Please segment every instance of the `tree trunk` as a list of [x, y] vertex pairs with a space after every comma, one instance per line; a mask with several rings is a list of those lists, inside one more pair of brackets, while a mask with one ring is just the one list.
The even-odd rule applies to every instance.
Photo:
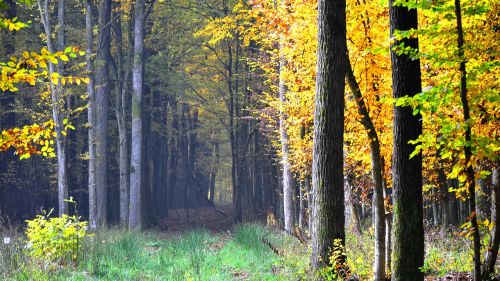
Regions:
[[[449, 213], [449, 194], [446, 176], [443, 165], [438, 158], [437, 177], [439, 188], [439, 197], [441, 204], [441, 228], [443, 236], [445, 235], [450, 224]], [[439, 152], [437, 152], [437, 157], [439, 156]]]
[[[466, 182], [469, 192], [469, 212], [471, 213], [470, 218], [472, 229], [474, 260], [474, 275], [476, 281], [481, 281], [481, 250], [479, 229], [477, 219], [475, 191], [475, 176], [474, 167], [469, 163], [472, 157], [471, 140], [471, 129], [470, 125], [466, 125], [465, 137], [466, 145], [464, 146], [465, 162], [464, 166], [466, 170], [467, 177]], [[464, 45], [462, 22], [460, 0], [455, 0], [455, 12], [457, 23], [457, 41], [458, 53], [460, 61], [460, 65], [459, 68], [461, 76], [460, 83], [460, 95], [463, 111], [464, 119], [464, 123], [468, 124], [470, 119], [469, 106], [467, 98], [466, 61], [465, 61], [463, 44]]]
[[[392, 264], [392, 281], [401, 280], [408, 281], [423, 280], [424, 276], [420, 269], [423, 265], [424, 257], [423, 201], [422, 190], [422, 157], [421, 153], [410, 159], [410, 155], [416, 147], [407, 142], [417, 139], [422, 131], [422, 116], [418, 114], [414, 115], [410, 106], [394, 106], [394, 135], [393, 142], [394, 146], [392, 171], [393, 175], [393, 192], [394, 206], [393, 211], [394, 221], [393, 225], [394, 233]], [[398, 55], [391, 47], [392, 79], [393, 97], [397, 99], [406, 96], [413, 96], [421, 92], [420, 61], [405, 54]], [[390, 0], [389, 6], [391, 37], [397, 29], [404, 31], [418, 28], [417, 21], [417, 10], [393, 5], [394, 1]], [[414, 49], [418, 49], [418, 38], [412, 38], [393, 42], [392, 47], [397, 46], [401, 43]]]
[[[62, 85], [58, 79], [58, 83], [56, 84], [51, 81], [50, 86], [52, 109], [52, 117], [55, 125], [57, 156], [57, 173], [58, 195], [58, 210], [59, 216], [61, 216], [68, 213], [68, 204], [66, 200], [68, 199], [68, 181], [67, 166], [66, 143], [66, 138], [64, 132], [64, 123], [65, 115], [63, 111], [63, 106], [59, 105], [64, 96]], [[56, 49], [52, 40], [52, 28], [50, 22], [49, 9], [48, 0], [43, 1], [43, 8], [41, 0], [38, 1], [39, 10], [47, 41], [47, 48], [50, 53], [55, 53]], [[59, 27], [56, 44], [58, 48], [64, 48], [64, 34], [65, 30], [64, 17], [64, 0], [60, 0], [58, 6], [58, 23]], [[63, 62], [59, 59], [56, 70], [55, 64], [49, 61], [49, 75], [51, 76], [58, 71], [62, 76], [63, 68]]]
[[345, 77], [347, 64], [346, 29], [346, 5], [345, 0], [319, 0], [318, 5], [318, 54], [316, 88], [316, 103], [314, 121], [314, 135], [312, 177], [313, 193], [312, 250], [311, 262], [314, 269], [318, 269], [330, 265], [330, 253], [335, 239], [340, 239], [342, 244], [345, 244], [345, 234], [343, 156], [344, 106]]
[[279, 122], [280, 139], [282, 156], [282, 161], [281, 161], [283, 172], [282, 171], [283, 189], [283, 198], [284, 214], [285, 230], [288, 234], [293, 235], [295, 226], [294, 207], [294, 181], [289, 160], [289, 144], [288, 146], [289, 138], [286, 129], [286, 115], [284, 109], [286, 102], [286, 88], [283, 71], [286, 66], [285, 58], [280, 53], [279, 64], [279, 97], [280, 101]]
[[216, 140], [215, 134], [213, 131], [212, 136], [212, 140], [213, 144], [212, 151], [212, 165], [210, 175], [209, 192], [210, 196], [209, 198], [210, 200], [214, 205], [215, 201], [215, 185], [217, 173], [220, 163], [220, 149], [218, 140]]
[[89, 83], [87, 84], [88, 100], [88, 121], [89, 125], [88, 134], [88, 148], [89, 152], [88, 173], [89, 210], [89, 226], [92, 230], [97, 228], [97, 218], [96, 220], [97, 213], [96, 204], [97, 200], [96, 187], [96, 169], [95, 156], [96, 152], [95, 129], [96, 122], [95, 109], [95, 93], [94, 66], [92, 57], [94, 52], [93, 47], [94, 40], [93, 33], [94, 24], [93, 23], [93, 4], [92, 0], [86, 0], [86, 70], [89, 77]]
[[129, 230], [138, 230], [142, 229], [142, 195], [143, 141], [142, 107], [143, 93], [143, 54], [144, 32], [144, 0], [137, 0], [135, 3], [134, 16], [135, 14], [134, 33], [134, 49], [133, 68], [132, 75], [133, 79], [132, 112], [132, 131], [131, 144], [130, 189]]
[[[129, 145], [127, 123], [128, 84], [128, 80], [130, 72], [129, 67], [124, 65], [122, 28], [121, 26], [122, 22], [121, 17], [117, 14], [117, 18], [114, 22], [115, 39], [117, 51], [116, 66], [116, 81], [115, 114], [116, 116], [118, 132], [118, 146], [119, 154], [118, 158], [119, 166], [119, 183], [120, 205], [120, 224], [124, 227], [128, 226], [129, 197], [129, 176], [129, 167], [130, 163], [129, 156]], [[133, 48], [129, 48], [128, 58], [133, 58]], [[117, 8], [120, 8], [121, 3], [116, 1]], [[129, 26], [131, 25], [129, 21]]]
[[262, 169], [261, 171], [262, 165], [260, 155], [260, 150], [259, 145], [261, 145], [259, 140], [260, 138], [259, 130], [255, 124], [254, 131], [254, 136], [253, 159], [253, 188], [254, 200], [253, 204], [254, 208], [253, 208], [255, 213], [262, 208], [262, 191], [263, 187], [262, 184], [261, 177]]
[[108, 115], [110, 87], [109, 67], [111, 58], [110, 55], [111, 28], [110, 23], [112, 4], [111, 0], [102, 1], [98, 11], [98, 17], [99, 31], [97, 55], [95, 64], [96, 68], [95, 105], [94, 109], [95, 115], [95, 170], [96, 192], [95, 202], [96, 210], [95, 216], [96, 222], [90, 222], [100, 228], [107, 225], [107, 182], [108, 178], [107, 165], [108, 159], [107, 155], [108, 151]]
[[360, 198], [355, 194], [355, 188], [352, 182], [353, 175], [349, 174], [345, 174], [345, 189], [347, 193], [346, 196], [346, 209], [349, 208], [351, 213], [347, 212], [351, 217], [348, 225], [351, 230], [357, 235], [362, 235], [360, 220], [358, 209], [356, 205]]
[[307, 204], [306, 193], [305, 181], [303, 177], [301, 180], [300, 178], [299, 193], [298, 197], [299, 201], [299, 212], [298, 214], [299, 222], [298, 222], [300, 230], [302, 233], [307, 227], [307, 217], [306, 208]]
[[[491, 193], [492, 204], [491, 205], [491, 220], [494, 224], [491, 234], [490, 243], [486, 252], [483, 268], [482, 275], [483, 280], [494, 280], [495, 268], [496, 262], [497, 260], [500, 242], [500, 227], [499, 223], [500, 215], [500, 174], [498, 166], [493, 169], [492, 178], [492, 185], [493, 187]], [[497, 161], [496, 165], [499, 165]]]
[[179, 131], [178, 120], [178, 116], [177, 103], [171, 99], [169, 103], [172, 108], [172, 120], [171, 124], [173, 133], [171, 134], [170, 141], [170, 158], [168, 178], [168, 187], [169, 191], [168, 193], [169, 201], [168, 205], [172, 208], [178, 208], [177, 194], [177, 177], [178, 155]]
[[350, 62], [348, 61], [347, 68], [346, 78], [356, 102], [359, 114], [362, 116], [361, 122], [367, 132], [367, 136], [370, 144], [371, 159], [372, 177], [374, 184], [374, 192], [372, 205], [372, 209], [374, 221], [375, 237], [375, 256], [373, 268], [374, 272], [373, 280], [378, 281], [385, 280], [385, 226], [384, 192], [381, 160], [380, 145], [379, 138], [366, 106], [359, 86], [355, 78]]

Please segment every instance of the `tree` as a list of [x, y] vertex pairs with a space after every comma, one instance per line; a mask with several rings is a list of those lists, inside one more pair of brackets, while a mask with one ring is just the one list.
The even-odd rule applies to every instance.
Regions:
[[110, 87], [110, 81], [109, 72], [111, 56], [110, 52], [111, 32], [111, 24], [110, 24], [112, 4], [112, 0], [103, 0], [100, 4], [98, 11], [98, 21], [99, 35], [97, 39], [97, 50], [95, 65], [95, 92], [93, 109], [95, 118], [95, 123], [89, 125], [93, 127], [95, 144], [95, 193], [89, 191], [91, 206], [95, 206], [95, 209], [89, 210], [90, 216], [90, 226], [99, 228], [107, 225], [108, 167], [108, 114]]
[[[116, 85], [115, 108], [115, 112], [118, 130], [119, 140], [119, 163], [120, 217], [121, 225], [125, 227], [128, 225], [129, 209], [129, 192], [130, 188], [129, 183], [130, 178], [129, 141], [129, 136], [127, 128], [127, 100], [129, 96], [129, 79], [131, 71], [131, 63], [134, 49], [130, 47], [125, 57], [123, 53], [124, 45], [122, 29], [122, 18], [121, 14], [127, 10], [127, 7], [122, 7], [121, 2], [117, 1], [114, 9], [115, 13], [114, 18], [116, 18], [113, 23], [114, 29], [114, 41], [116, 45], [115, 68]], [[132, 18], [130, 14], [127, 22], [128, 30], [128, 40], [129, 46], [133, 45], [133, 39], [131, 35], [132, 30]], [[129, 59], [125, 64], [125, 58]]]
[[279, 125], [281, 149], [281, 153], [282, 159], [281, 159], [283, 171], [282, 172], [283, 196], [285, 230], [288, 234], [293, 235], [295, 227], [294, 194], [295, 188], [294, 181], [290, 165], [289, 154], [289, 140], [286, 122], [287, 117], [285, 112], [286, 96], [286, 86], [284, 78], [285, 74], [284, 73], [286, 65], [286, 59], [281, 53], [283, 43], [283, 35], [280, 35], [279, 74], [279, 87], [278, 85], [279, 99], [281, 104], [279, 112]]
[[[422, 122], [420, 113], [414, 114], [411, 106], [400, 106], [397, 101], [394, 107], [394, 121], [393, 141], [394, 145], [392, 173], [393, 177], [394, 220], [393, 224], [394, 234], [392, 264], [392, 281], [403, 280], [407, 281], [418, 280], [423, 280], [423, 272], [419, 269], [423, 266], [424, 256], [423, 202], [422, 189], [422, 154], [418, 153], [409, 159], [415, 149], [415, 145], [408, 142], [417, 139], [422, 132]], [[421, 92], [421, 76], [419, 59], [401, 50], [408, 47], [418, 51], [418, 38], [412, 37], [392, 42], [391, 53], [393, 98], [397, 99], [407, 96], [413, 97]], [[395, 1], [391, 0], [389, 6], [391, 36], [395, 35], [396, 31], [408, 31], [417, 29], [417, 10], [395, 5]]]
[[316, 87], [316, 103], [314, 119], [314, 135], [312, 177], [313, 189], [312, 253], [311, 260], [313, 268], [318, 269], [330, 263], [330, 253], [335, 239], [339, 239], [345, 244], [344, 212], [343, 141], [344, 119], [344, 97], [346, 68], [347, 64], [346, 27], [346, 4], [344, 0], [319, 0], [318, 5], [318, 52]]
[[460, 95], [463, 111], [464, 123], [466, 124], [465, 139], [466, 143], [464, 147], [466, 176], [466, 183], [469, 193], [469, 211], [471, 212], [470, 219], [472, 229], [474, 260], [474, 275], [476, 281], [481, 281], [481, 250], [480, 237], [476, 211], [475, 180], [475, 174], [474, 169], [470, 162], [472, 155], [471, 127], [467, 124], [470, 123], [470, 112], [467, 94], [467, 78], [466, 63], [464, 55], [464, 39], [462, 21], [460, 0], [455, 0], [455, 14], [457, 22], [457, 40], [458, 54], [460, 61], [459, 67], [460, 71]]
[[143, 227], [142, 222], [142, 186], [143, 152], [142, 111], [143, 89], [143, 62], [145, 7], [144, 0], [138, 0], [135, 2], [134, 17], [134, 52], [132, 78], [133, 93], [132, 98], [132, 129], [131, 144], [130, 189], [129, 229], [134, 230], [139, 230]]
[[95, 160], [96, 154], [95, 128], [96, 120], [94, 105], [95, 107], [95, 88], [93, 56], [93, 47], [94, 41], [93, 30], [94, 26], [93, 19], [93, 5], [92, 0], [87, 0], [86, 3], [86, 64], [87, 75], [89, 76], [89, 82], [87, 86], [88, 97], [87, 120], [89, 124], [88, 133], [88, 151], [89, 155], [88, 170], [88, 182], [89, 204], [89, 214], [90, 228], [97, 228], [96, 210], [97, 211], [96, 205], [97, 201], [96, 186], [96, 164]]
[[374, 184], [374, 191], [372, 208], [373, 212], [375, 235], [375, 250], [374, 273], [374, 281], [385, 280], [385, 256], [386, 244], [385, 237], [386, 231], [385, 218], [384, 195], [383, 172], [379, 138], [376, 130], [362, 96], [361, 90], [354, 75], [350, 62], [348, 60], [346, 78], [357, 105], [359, 114], [362, 116], [361, 122], [366, 130], [370, 145], [371, 161], [372, 177]]
[[493, 187], [491, 200], [492, 199], [491, 221], [495, 223], [494, 227], [491, 231], [490, 243], [487, 250], [482, 271], [482, 280], [493, 280], [491, 275], [494, 275], [495, 269], [496, 260], [497, 260], [500, 243], [500, 227], [499, 223], [500, 215], [500, 174], [498, 164], [497, 162], [494, 168], [492, 174], [492, 183]]
[[[66, 148], [67, 144], [67, 139], [65, 130], [65, 126], [67, 121], [67, 115], [64, 111], [64, 93], [63, 84], [60, 77], [63, 73], [63, 60], [59, 59], [56, 64], [57, 68], [54, 62], [49, 61], [50, 87], [52, 106], [52, 116], [55, 126], [57, 153], [58, 172], [57, 176], [58, 184], [58, 204], [59, 216], [68, 213], [68, 204], [67, 202], [69, 189], [68, 185], [67, 156]], [[49, 9], [49, 0], [44, 0], [42, 5], [42, 0], [38, 0], [38, 7], [44, 28], [46, 39], [47, 48], [50, 53], [56, 53], [56, 47], [60, 50], [58, 51], [63, 51], [64, 47], [65, 33], [64, 11], [65, 7], [65, 0], [58, 1], [58, 29], [56, 46], [54, 44], [52, 40], [52, 27], [50, 22]]]

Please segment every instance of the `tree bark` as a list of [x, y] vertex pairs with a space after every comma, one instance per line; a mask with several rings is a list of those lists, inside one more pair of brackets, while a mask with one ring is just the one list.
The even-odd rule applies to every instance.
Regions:
[[367, 132], [367, 136], [370, 144], [371, 159], [372, 177], [374, 184], [374, 192], [372, 205], [372, 209], [374, 221], [375, 237], [375, 256], [373, 268], [374, 272], [373, 280], [378, 281], [385, 280], [385, 227], [386, 229], [385, 220], [384, 193], [380, 147], [380, 143], [378, 135], [365, 103], [358, 83], [355, 78], [350, 62], [348, 62], [346, 78], [357, 105], [358, 111], [362, 118], [361, 122]]
[[[52, 109], [52, 117], [55, 125], [57, 156], [57, 173], [58, 195], [58, 210], [59, 216], [61, 216], [68, 213], [68, 204], [66, 200], [68, 199], [68, 182], [67, 165], [66, 142], [66, 137], [64, 132], [64, 123], [65, 115], [63, 111], [63, 106], [60, 105], [64, 95], [62, 84], [58, 79], [58, 83], [56, 84], [51, 81], [50, 86]], [[52, 54], [56, 52], [56, 48], [52, 40], [52, 29], [50, 21], [48, 0], [44, 0], [42, 8], [42, 1], [38, 0], [38, 6], [47, 41], [47, 49]], [[58, 18], [59, 30], [56, 43], [58, 48], [64, 48], [64, 34], [60, 34], [65, 32], [64, 15], [64, 0], [60, 0], [58, 6]], [[60, 59], [56, 67], [53, 63], [49, 61], [49, 75], [51, 76], [58, 71], [63, 72], [63, 63]], [[64, 73], [58, 73], [61, 75]]]
[[216, 140], [215, 134], [213, 131], [212, 136], [212, 140], [213, 144], [212, 151], [212, 166], [210, 174], [209, 192], [210, 196], [209, 199], [214, 205], [215, 201], [215, 184], [218, 168], [219, 170], [220, 160], [220, 149], [218, 140]]
[[283, 197], [284, 215], [285, 231], [292, 236], [294, 233], [295, 222], [294, 209], [294, 182], [289, 159], [289, 144], [288, 146], [289, 138], [286, 129], [286, 114], [284, 110], [286, 103], [286, 87], [283, 74], [286, 63], [285, 59], [281, 53], [281, 48], [282, 42], [280, 42], [279, 72], [279, 97], [280, 101], [279, 120], [280, 139], [282, 156], [281, 162], [283, 171], [282, 170], [283, 190]]
[[108, 197], [107, 186], [108, 172], [107, 165], [108, 159], [107, 155], [108, 151], [108, 114], [110, 86], [109, 72], [110, 52], [110, 21], [112, 4], [112, 0], [103, 0], [98, 10], [98, 23], [100, 32], [97, 42], [97, 54], [95, 64], [95, 104], [94, 108], [95, 120], [94, 134], [95, 138], [95, 175], [96, 189], [95, 202], [91, 203], [96, 206], [94, 219], [96, 220], [89, 223], [99, 228], [107, 226], [107, 195]]
[[129, 230], [138, 230], [142, 229], [142, 196], [143, 140], [142, 108], [143, 92], [143, 54], [144, 32], [144, 11], [145, 7], [144, 0], [137, 0], [135, 3], [134, 16], [135, 14], [134, 33], [134, 53], [132, 77], [133, 77], [132, 114], [132, 131], [131, 144], [130, 189]]
[[170, 155], [168, 185], [169, 192], [168, 193], [169, 201], [168, 205], [172, 208], [178, 208], [178, 204], [176, 199], [177, 193], [177, 177], [178, 155], [179, 132], [177, 102], [170, 99], [169, 103], [172, 109], [172, 118], [171, 125], [173, 133], [171, 134], [170, 141]]
[[88, 173], [89, 210], [89, 226], [92, 230], [97, 228], [96, 219], [97, 213], [96, 204], [97, 200], [96, 187], [96, 165], [95, 160], [96, 150], [95, 131], [96, 119], [94, 105], [95, 107], [95, 92], [94, 65], [92, 57], [94, 52], [93, 43], [94, 43], [93, 30], [94, 26], [93, 21], [93, 5], [92, 0], [86, 0], [86, 69], [89, 79], [89, 83], [87, 84], [88, 100], [88, 121], [89, 125], [88, 134], [88, 148], [89, 152]]
[[330, 265], [330, 254], [335, 239], [340, 239], [343, 245], [345, 241], [345, 234], [343, 156], [344, 106], [345, 77], [347, 62], [346, 29], [346, 5], [345, 0], [319, 0], [318, 5], [318, 53], [316, 87], [316, 101], [314, 121], [314, 136], [312, 177], [313, 189], [312, 248], [311, 264], [314, 269], [318, 269]]
[[475, 175], [474, 168], [470, 162], [472, 155], [471, 124], [469, 124], [470, 117], [469, 106], [467, 98], [467, 80], [466, 63], [464, 55], [464, 45], [462, 21], [460, 0], [455, 0], [455, 12], [457, 23], [457, 44], [460, 63], [459, 70], [461, 75], [460, 84], [460, 96], [463, 110], [464, 122], [466, 125], [465, 137], [466, 143], [464, 147], [466, 176], [467, 175], [466, 183], [469, 193], [469, 204], [470, 220], [472, 229], [474, 260], [474, 275], [476, 281], [481, 281], [481, 250], [479, 229], [477, 219], [475, 191]]
[[[500, 227], [499, 223], [500, 215], [500, 176], [499, 167], [497, 166], [493, 169], [492, 176], [492, 185], [493, 187], [491, 193], [492, 204], [491, 205], [491, 220], [494, 224], [491, 234], [490, 243], [487, 249], [483, 267], [482, 276], [483, 280], [494, 280], [495, 267], [498, 255], [499, 248], [500, 242]], [[495, 164], [498, 165], [498, 162]]]
[[[129, 183], [130, 176], [129, 172], [130, 168], [129, 149], [129, 142], [127, 126], [127, 121], [128, 85], [128, 81], [130, 73], [129, 66], [124, 64], [122, 27], [121, 26], [122, 22], [121, 18], [118, 14], [114, 24], [115, 43], [117, 48], [116, 63], [116, 80], [115, 113], [117, 122], [118, 134], [118, 146], [119, 154], [118, 158], [119, 168], [119, 183], [120, 205], [120, 223], [123, 227], [127, 227], [128, 223], [129, 201], [129, 192], [130, 188]], [[128, 58], [133, 58], [133, 48], [130, 48], [128, 54]], [[116, 1], [117, 8], [120, 8], [121, 3]], [[130, 19], [129, 21], [129, 28], [131, 26]], [[131, 46], [133, 43], [131, 40]], [[131, 33], [131, 28], [129, 30]]]
[[[424, 257], [423, 203], [422, 188], [422, 157], [421, 153], [410, 159], [410, 155], [416, 147], [407, 142], [417, 139], [422, 131], [421, 114], [414, 115], [410, 106], [394, 106], [394, 121], [393, 142], [394, 146], [392, 171], [393, 175], [393, 192], [394, 206], [393, 210], [394, 220], [393, 226], [394, 234], [392, 264], [392, 281], [401, 280], [408, 281], [423, 280], [424, 276], [420, 269], [423, 265]], [[420, 61], [405, 54], [397, 54], [392, 47], [402, 44], [418, 50], [418, 38], [412, 38], [393, 42], [391, 49], [392, 77], [393, 97], [397, 99], [406, 96], [413, 96], [421, 92]], [[390, 0], [389, 7], [391, 37], [397, 29], [402, 30], [418, 29], [417, 10], [393, 5], [394, 1]]]

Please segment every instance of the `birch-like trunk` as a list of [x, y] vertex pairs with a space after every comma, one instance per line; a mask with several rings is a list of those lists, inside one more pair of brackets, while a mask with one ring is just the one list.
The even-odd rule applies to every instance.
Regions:
[[144, 32], [144, 0], [137, 0], [135, 3], [135, 8], [134, 12], [135, 16], [134, 31], [134, 52], [132, 78], [133, 82], [132, 109], [132, 131], [131, 144], [130, 189], [129, 230], [138, 230], [142, 229], [142, 188], [143, 146], [142, 123], [142, 110], [143, 88], [143, 54]]
[[289, 138], [286, 129], [286, 115], [285, 111], [286, 101], [286, 87], [284, 79], [284, 70], [286, 66], [286, 61], [281, 53], [282, 43], [280, 43], [279, 72], [279, 97], [280, 101], [279, 120], [280, 139], [282, 156], [281, 163], [282, 165], [283, 197], [285, 231], [292, 236], [294, 233], [295, 222], [294, 201], [294, 182], [289, 159]]
[[96, 222], [96, 200], [95, 157], [95, 126], [96, 120], [94, 108], [95, 104], [95, 93], [94, 66], [92, 57], [93, 55], [93, 41], [94, 43], [93, 30], [94, 26], [93, 21], [93, 5], [92, 0], [86, 0], [86, 67], [87, 75], [89, 78], [89, 83], [87, 84], [88, 100], [87, 102], [88, 106], [88, 121], [89, 125], [88, 134], [88, 148], [89, 152], [88, 175], [89, 209], [89, 216], [90, 228], [94, 229], [97, 227]]
[[[117, 51], [116, 66], [116, 80], [115, 113], [117, 122], [118, 134], [119, 161], [119, 183], [120, 205], [120, 224], [125, 227], [128, 225], [129, 199], [129, 184], [130, 176], [129, 172], [130, 168], [129, 151], [129, 141], [127, 127], [127, 108], [129, 88], [128, 83], [129, 76], [131, 72], [128, 65], [124, 65], [123, 48], [122, 49], [123, 39], [122, 30], [121, 23], [122, 25], [121, 17], [118, 16], [114, 23], [114, 32]], [[128, 58], [133, 58], [133, 48], [130, 48], [128, 54]], [[129, 27], [131, 26], [130, 19], [129, 21]], [[134, 43], [130, 40], [131, 45]], [[116, 5], [120, 5], [119, 1]]]
[[[61, 105], [64, 95], [62, 83], [61, 84], [59, 77], [54, 84], [51, 78], [50, 85], [52, 112], [52, 117], [55, 125], [57, 156], [57, 173], [58, 195], [58, 200], [59, 216], [68, 213], [68, 204], [66, 201], [68, 198], [68, 184], [67, 165], [66, 142], [66, 137], [64, 131], [64, 121], [65, 117], [63, 105]], [[37, 0], [38, 6], [47, 41], [47, 48], [50, 53], [55, 53], [56, 49], [52, 40], [52, 30], [49, 13], [49, 0]], [[64, 0], [60, 0], [58, 4], [58, 23], [59, 27], [57, 39], [57, 47], [63, 49], [64, 47], [64, 34], [65, 30], [64, 13], [65, 4]], [[58, 60], [57, 69], [53, 62], [49, 62], [49, 75], [52, 77], [58, 71], [61, 76], [63, 73], [63, 62]]]

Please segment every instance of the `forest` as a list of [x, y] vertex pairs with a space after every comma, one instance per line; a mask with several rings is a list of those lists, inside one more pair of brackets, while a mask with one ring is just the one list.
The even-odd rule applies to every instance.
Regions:
[[492, 0], [41, 0], [0, 0], [0, 280], [382, 280], [403, 281], [446, 280], [500, 280], [500, 171], [500, 2]]

